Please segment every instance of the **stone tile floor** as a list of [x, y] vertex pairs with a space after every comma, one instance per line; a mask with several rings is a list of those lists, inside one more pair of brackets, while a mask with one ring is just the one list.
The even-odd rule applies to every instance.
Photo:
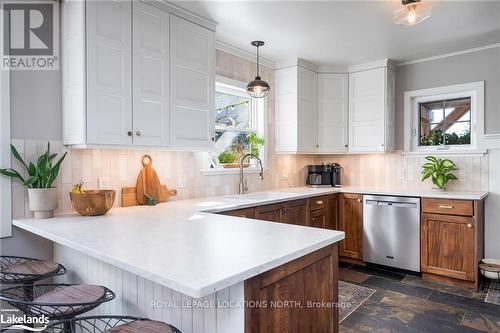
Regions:
[[485, 293], [479, 293], [474, 291], [422, 280], [416, 276], [391, 271], [380, 268], [360, 266], [348, 264], [341, 264], [339, 271], [341, 280], [368, 287], [377, 290], [374, 294], [340, 324], [340, 333], [385, 332], [435, 333], [461, 332], [500, 332], [500, 306], [484, 302]]

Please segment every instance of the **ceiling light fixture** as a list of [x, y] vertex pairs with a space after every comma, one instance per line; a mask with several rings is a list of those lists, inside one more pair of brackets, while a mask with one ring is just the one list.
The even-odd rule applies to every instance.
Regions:
[[418, 0], [402, 0], [403, 7], [393, 12], [394, 23], [397, 24], [410, 25], [414, 25], [419, 23], [430, 17], [432, 12], [432, 5], [426, 1]]
[[257, 48], [257, 75], [254, 81], [250, 82], [247, 86], [247, 91], [250, 96], [256, 98], [261, 98], [266, 97], [268, 93], [270, 88], [269, 84], [266, 81], [262, 80], [259, 74], [259, 47], [264, 45], [264, 41], [253, 41], [251, 44]]

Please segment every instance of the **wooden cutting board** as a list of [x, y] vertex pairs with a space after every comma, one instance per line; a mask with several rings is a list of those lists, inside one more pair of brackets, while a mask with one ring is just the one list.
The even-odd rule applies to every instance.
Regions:
[[161, 194], [161, 184], [158, 176], [152, 165], [153, 162], [151, 156], [147, 155], [144, 155], [141, 160], [143, 167], [139, 174], [137, 179], [136, 190], [136, 198], [138, 203], [142, 205], [147, 204], [144, 196], [146, 194], [155, 199], [159, 201]]
[[[121, 202], [122, 207], [136, 206], [141, 204], [137, 200], [136, 187], [123, 187], [122, 190], [122, 195]], [[165, 185], [161, 185], [160, 194], [160, 198], [157, 203], [167, 202], [171, 196], [175, 196], [178, 192], [174, 189], [170, 189]]]

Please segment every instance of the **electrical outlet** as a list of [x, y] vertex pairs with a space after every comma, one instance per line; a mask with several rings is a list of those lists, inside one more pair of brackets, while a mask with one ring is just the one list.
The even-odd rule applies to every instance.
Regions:
[[110, 178], [108, 177], [99, 177], [98, 180], [98, 188], [99, 190], [110, 189]]
[[179, 174], [178, 181], [178, 186], [176, 187], [181, 188], [186, 188], [187, 184], [187, 176], [185, 174], [181, 174], [180, 176]]
[[288, 180], [288, 178], [287, 169], [282, 169], [281, 172], [281, 181], [285, 181], [284, 182]]

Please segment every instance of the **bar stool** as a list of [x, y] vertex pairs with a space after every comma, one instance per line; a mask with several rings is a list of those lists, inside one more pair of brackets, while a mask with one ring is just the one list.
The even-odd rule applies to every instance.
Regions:
[[43, 331], [46, 333], [78, 333], [82, 332], [89, 333], [181, 333], [179, 330], [172, 326], [163, 322], [150, 320], [146, 318], [133, 317], [129, 316], [91, 316], [87, 317], [81, 317], [62, 321], [49, 325], [46, 330]]
[[96, 285], [80, 284], [35, 284], [31, 294], [27, 294], [24, 288], [19, 286], [8, 288], [0, 291], [0, 299], [24, 312], [28, 316], [39, 317], [44, 316], [51, 320], [59, 320], [70, 319], [89, 311], [97, 307], [101, 304], [115, 299], [115, 295], [112, 291], [105, 287]]
[[0, 284], [22, 284], [26, 295], [32, 295], [34, 282], [51, 277], [62, 275], [66, 274], [67, 270], [63, 265], [49, 261], [31, 258], [12, 256], [0, 256]]

